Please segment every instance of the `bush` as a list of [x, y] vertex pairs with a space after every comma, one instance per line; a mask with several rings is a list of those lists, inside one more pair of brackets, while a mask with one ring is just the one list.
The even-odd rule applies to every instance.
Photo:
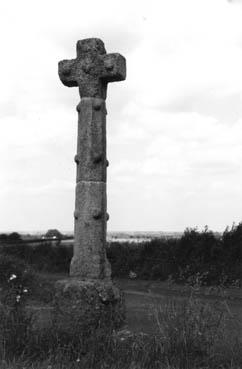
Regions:
[[113, 277], [121, 277], [128, 278], [131, 271], [135, 273], [138, 279], [147, 279], [166, 280], [171, 277], [178, 283], [192, 283], [199, 278], [199, 283], [204, 286], [215, 285], [221, 285], [225, 286], [234, 285], [240, 285], [242, 277], [242, 222], [237, 226], [233, 226], [231, 230], [226, 229], [222, 237], [219, 237], [206, 227], [200, 233], [196, 228], [186, 229], [180, 239], [156, 239], [141, 244], [112, 242], [108, 247], [107, 254], [112, 267]]
[[11, 243], [9, 244], [14, 243], [18, 243], [22, 242], [22, 239], [19, 233], [15, 232], [13, 232], [9, 234], [0, 234], [0, 243], [2, 244]]
[[140, 246], [136, 244], [113, 242], [108, 245], [107, 251], [107, 256], [111, 264], [112, 270], [112, 277], [128, 277], [130, 270], [136, 272], [140, 265]]
[[[220, 238], [206, 227], [200, 233], [196, 228], [186, 229], [180, 239], [168, 239], [162, 238], [153, 240], [139, 244], [135, 243], [125, 243], [113, 242], [108, 245], [107, 250], [107, 256], [111, 264], [112, 270], [112, 276], [118, 278], [129, 278], [130, 272], [135, 273], [137, 279], [147, 279], [166, 280], [171, 277], [178, 283], [191, 283], [199, 277], [201, 285], [240, 285], [242, 277], [242, 222], [237, 226], [233, 226], [231, 230], [227, 229]], [[47, 242], [32, 246], [21, 241], [22, 242], [4, 244], [1, 248], [1, 252], [6, 255], [11, 255], [19, 258], [32, 265], [37, 271], [60, 273], [68, 273], [73, 252], [72, 248], [66, 247], [61, 245], [57, 246], [53, 246]]]
[[222, 237], [223, 247], [223, 259], [230, 263], [228, 264], [235, 263], [241, 263], [242, 259], [242, 223], [239, 223], [237, 226], [233, 225], [229, 231], [228, 227], [224, 232]]
[[180, 261], [186, 264], [187, 260], [190, 260], [200, 264], [204, 264], [211, 263], [214, 258], [214, 250], [218, 248], [218, 244], [219, 242], [216, 238], [212, 231], [211, 231], [206, 227], [202, 232], [198, 232], [197, 229], [191, 229], [187, 228], [184, 232], [183, 236], [181, 237], [180, 244]]
[[69, 267], [73, 252], [72, 248], [67, 248], [61, 245], [57, 246], [53, 246], [48, 242], [43, 243], [33, 246], [23, 243], [17, 244], [7, 244], [1, 247], [1, 254], [13, 256], [23, 260], [28, 264], [34, 265], [35, 270], [42, 271], [60, 273], [66, 273], [69, 271]]

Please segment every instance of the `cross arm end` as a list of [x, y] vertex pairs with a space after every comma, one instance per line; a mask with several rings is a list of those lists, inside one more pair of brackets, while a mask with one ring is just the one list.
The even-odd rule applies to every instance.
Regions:
[[65, 86], [70, 87], [74, 87], [78, 86], [77, 82], [76, 81], [74, 73], [75, 71], [74, 69], [75, 59], [71, 60], [63, 60], [58, 63], [58, 71], [59, 77], [61, 81]]
[[122, 81], [126, 79], [126, 59], [121, 55], [117, 53], [111, 53], [113, 54], [109, 54], [105, 55], [104, 60], [104, 72], [102, 77], [105, 81], [110, 82], [118, 81]]

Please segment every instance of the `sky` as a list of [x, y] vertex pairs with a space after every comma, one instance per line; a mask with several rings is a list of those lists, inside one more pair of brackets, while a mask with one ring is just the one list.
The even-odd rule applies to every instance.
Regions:
[[117, 52], [125, 56], [127, 63], [127, 81], [109, 84], [107, 101], [107, 154], [109, 162], [107, 185], [109, 222], [108, 231], [182, 231], [187, 227], [203, 228], [207, 224], [211, 230], [222, 231], [228, 225], [242, 221], [242, 10], [242, 0], [115, 0], [70, 1], [54, 0], [3, 0], [0, 4], [1, 85], [0, 96], [0, 231], [45, 231], [50, 228], [57, 228], [62, 231], [73, 231], [74, 194], [76, 169], [73, 159], [76, 152], [77, 130], [77, 114], [75, 108], [80, 99], [77, 88], [67, 88], [58, 80], [58, 60], [75, 58], [76, 40], [97, 36], [103, 40], [108, 53]]

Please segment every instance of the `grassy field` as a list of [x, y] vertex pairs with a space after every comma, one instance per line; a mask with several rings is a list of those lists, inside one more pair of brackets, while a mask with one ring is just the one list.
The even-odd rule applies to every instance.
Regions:
[[[218, 268], [212, 269], [208, 275], [206, 270], [197, 272], [198, 264], [194, 270], [182, 269], [183, 280], [170, 278], [169, 270], [162, 270], [166, 265], [165, 252], [170, 252], [168, 246], [175, 246], [171, 254], [179, 255], [180, 244], [169, 245], [161, 241], [155, 241], [139, 249], [121, 246], [113, 247], [111, 256], [112, 266], [116, 271], [115, 283], [124, 291], [127, 311], [127, 321], [123, 329], [115, 332], [109, 327], [94, 332], [84, 331], [79, 335], [65, 335], [61, 332], [52, 328], [49, 322], [48, 311], [51, 307], [55, 281], [67, 277], [71, 251], [61, 247], [37, 246], [34, 250], [23, 244], [14, 245], [9, 244], [2, 250], [0, 272], [0, 369], [72, 369], [83, 368], [144, 369], [149, 368], [180, 369], [235, 369], [242, 368], [242, 291], [238, 283], [228, 283], [228, 279], [220, 278]], [[188, 231], [185, 237], [192, 240], [192, 246], [187, 252], [194, 249], [197, 253], [191, 257], [191, 265], [202, 256], [197, 252], [202, 249], [208, 240], [214, 247], [214, 237], [207, 230], [200, 235], [193, 231]], [[34, 332], [26, 314], [26, 305], [39, 311], [41, 306], [41, 317], [44, 329], [40, 332]], [[238, 255], [239, 240], [236, 239], [234, 255]], [[166, 281], [159, 280], [162, 272], [169, 277]], [[238, 263], [235, 277], [241, 274]], [[153, 269], [155, 262], [159, 264], [159, 269]], [[214, 255], [219, 250], [210, 248]], [[231, 241], [225, 251], [231, 250]], [[216, 286], [212, 285], [213, 280], [219, 282]], [[147, 280], [140, 279], [147, 274]], [[202, 265], [207, 266], [205, 258]], [[233, 272], [231, 281], [235, 281]], [[133, 269], [138, 264], [140, 269]], [[154, 275], [156, 280], [152, 280], [151, 275]], [[206, 279], [209, 274], [212, 280]], [[217, 273], [213, 279], [214, 271]]]
[[[236, 326], [236, 332], [242, 339], [242, 288], [230, 288], [212, 287], [180, 285], [166, 281], [155, 281], [123, 279], [114, 279], [114, 283], [124, 292], [125, 296], [127, 323], [125, 328], [132, 332], [137, 333], [141, 332], [150, 334], [157, 333], [157, 326], [154, 317], [154, 312], [162, 306], [166, 306], [172, 303], [181, 304], [188, 303], [191, 298], [208, 305], [215, 309], [223, 312], [227, 316], [226, 321], [226, 331], [234, 330]], [[29, 303], [37, 307], [48, 305], [48, 299], [43, 302], [43, 297], [49, 296], [51, 302], [54, 283], [59, 279], [67, 278], [69, 274], [61, 273], [39, 273], [38, 276], [42, 280], [41, 289], [37, 295]], [[43, 310], [43, 321], [46, 322], [50, 311], [46, 309], [47, 319]]]
[[[16, 330], [16, 321], [8, 322], [7, 331], [17, 340], [14, 344], [21, 347], [21, 351], [7, 350], [6, 337], [0, 332], [1, 369], [61, 369], [94, 368], [101, 369], [108, 368], [119, 369], [128, 368], [135, 369], [158, 368], [171, 369], [226, 368], [235, 369], [242, 368], [242, 346], [241, 327], [242, 297], [240, 289], [214, 290], [209, 291], [202, 287], [179, 286], [169, 282], [143, 281], [124, 279], [116, 279], [115, 283], [125, 291], [125, 295], [127, 311], [127, 324], [123, 329], [116, 333], [112, 331], [98, 332], [91, 336], [85, 344], [85, 349], [80, 337], [64, 337], [58, 333], [47, 329], [42, 336], [36, 336], [27, 330], [24, 333]], [[41, 281], [41, 291], [32, 299], [32, 304], [40, 304], [42, 297], [49, 293], [49, 297], [51, 301], [51, 291], [56, 280], [67, 277], [67, 274], [38, 273]], [[25, 324], [20, 314], [17, 323]]]

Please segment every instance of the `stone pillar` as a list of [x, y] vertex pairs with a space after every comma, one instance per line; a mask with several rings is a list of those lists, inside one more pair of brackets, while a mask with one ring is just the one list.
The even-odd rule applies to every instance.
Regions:
[[78, 87], [81, 100], [77, 107], [78, 115], [78, 129], [77, 152], [75, 159], [77, 166], [75, 207], [74, 216], [75, 220], [74, 237], [74, 254], [71, 262], [70, 273], [71, 278], [57, 282], [54, 304], [55, 308], [54, 312], [55, 324], [66, 332], [83, 332], [83, 323], [93, 327], [113, 323], [114, 328], [120, 326], [124, 319], [124, 303], [123, 294], [112, 284], [110, 266], [106, 256], [106, 224], [108, 217], [107, 213], [106, 186], [106, 170], [107, 166], [106, 151], [106, 109], [105, 102], [108, 82], [121, 81], [126, 78], [126, 65], [125, 58], [117, 53], [107, 54], [103, 43], [100, 39], [93, 38], [77, 41], [77, 54], [76, 59], [59, 61], [59, 76], [64, 85], [71, 87]]
[[100, 98], [84, 97], [78, 105], [77, 109], [79, 117], [78, 122], [78, 131], [77, 154], [75, 158], [77, 169], [76, 194], [74, 218], [75, 222], [74, 256], [71, 263], [70, 275], [83, 278], [100, 279], [109, 278], [111, 274], [110, 266], [106, 256], [106, 224], [107, 218], [106, 207], [106, 168], [107, 164], [106, 153], [106, 113], [105, 100]]

